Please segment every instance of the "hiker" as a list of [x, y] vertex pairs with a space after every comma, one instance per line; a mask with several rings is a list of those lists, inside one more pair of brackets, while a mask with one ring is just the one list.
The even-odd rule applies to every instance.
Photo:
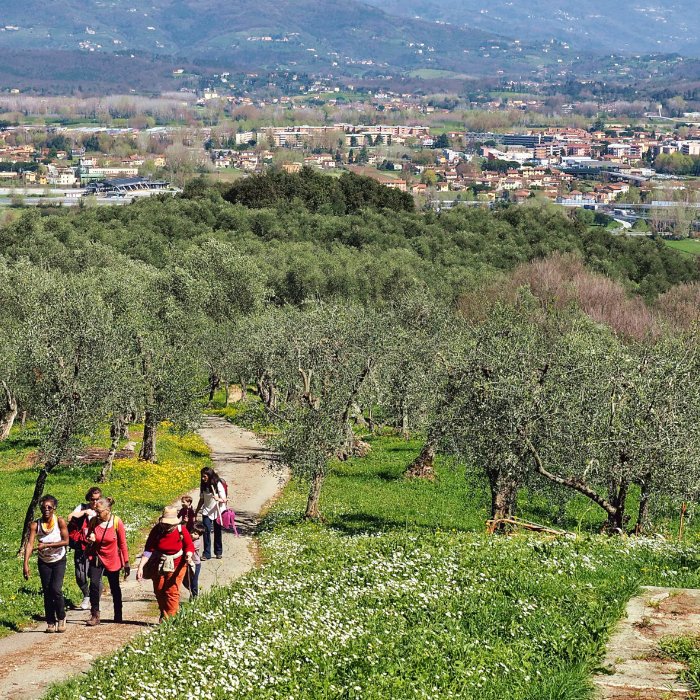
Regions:
[[188, 531], [192, 534], [194, 528], [196, 516], [194, 509], [192, 507], [192, 497], [186, 494], [180, 497], [181, 507], [177, 514], [181, 519], [185, 525]]
[[40, 501], [41, 517], [31, 523], [28, 543], [25, 548], [23, 572], [25, 580], [30, 578], [29, 560], [34, 548], [35, 540], [38, 557], [38, 569], [42, 585], [45, 615], [47, 624], [46, 633], [65, 632], [66, 628], [65, 602], [62, 590], [67, 558], [67, 549], [69, 538], [66, 522], [56, 513], [58, 502], [54, 496], [46, 494]]
[[190, 591], [191, 598], [197, 597], [199, 592], [198, 587], [199, 577], [201, 570], [201, 554], [203, 541], [202, 536], [205, 530], [204, 525], [200, 522], [196, 522], [192, 531], [191, 536], [195, 549], [192, 558], [193, 568], [191, 565], [188, 572], [186, 572], [183, 582], [184, 587]]
[[79, 608], [87, 611], [90, 607], [89, 587], [90, 589], [89, 575], [88, 540], [87, 540], [89, 521], [97, 515], [94, 509], [98, 501], [103, 496], [100, 488], [95, 486], [88, 490], [85, 497], [86, 502], [78, 505], [71, 513], [68, 521], [69, 545], [74, 551], [75, 576], [76, 582], [83, 595]]
[[120, 573], [123, 568], [125, 580], [130, 574], [129, 559], [124, 524], [117, 516], [112, 514], [113, 499], [102, 497], [95, 504], [96, 516], [90, 521], [88, 539], [90, 544], [88, 550], [90, 561], [89, 569], [91, 618], [86, 622], [87, 626], [96, 626], [100, 624], [100, 599], [102, 591], [102, 577], [106, 576], [109, 583], [114, 609], [114, 623], [121, 623], [123, 619], [122, 595], [120, 585]]
[[180, 587], [192, 561], [195, 548], [190, 534], [178, 516], [176, 507], [169, 506], [164, 509], [159, 520], [149, 533], [136, 575], [138, 581], [148, 578], [152, 579], [154, 592], [159, 606], [161, 623], [167, 617], [174, 616], [179, 611]]
[[226, 491], [218, 474], [211, 467], [206, 467], [201, 470], [200, 476], [200, 498], [196, 510], [197, 515], [201, 510], [203, 524], [205, 528], [204, 537], [202, 562], [211, 558], [211, 548], [212, 530], [214, 537], [214, 553], [217, 559], [221, 559], [223, 554], [222, 531], [220, 520], [226, 501]]

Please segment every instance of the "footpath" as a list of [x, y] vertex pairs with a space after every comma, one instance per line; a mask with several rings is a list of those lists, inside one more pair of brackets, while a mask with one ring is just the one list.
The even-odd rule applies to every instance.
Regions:
[[653, 587], [644, 587], [640, 595], [630, 600], [627, 606], [626, 618], [619, 623], [608, 645], [606, 656], [602, 665], [608, 673], [597, 675], [594, 680], [599, 692], [599, 697], [605, 700], [678, 700], [692, 697], [691, 689], [685, 684], [678, 681], [678, 677], [684, 666], [665, 657], [659, 650], [659, 641], [665, 637], [697, 636], [700, 632], [700, 590]]
[[[31, 700], [42, 697], [50, 685], [87, 670], [96, 658], [120, 648], [137, 635], [152, 628], [158, 621], [158, 611], [150, 581], [136, 582], [133, 558], [139, 552], [131, 552], [133, 574], [122, 585], [124, 604], [124, 624], [112, 624], [111, 596], [103, 594], [101, 605], [103, 624], [95, 628], [85, 627], [90, 611], [68, 610], [66, 633], [49, 635], [44, 633], [45, 623], [30, 627], [0, 640], [0, 695], [3, 700]], [[207, 417], [200, 434], [210, 447], [215, 470], [227, 481], [231, 497], [229, 502], [235, 511], [239, 537], [223, 532], [224, 557], [203, 562], [200, 577], [200, 591], [204, 592], [214, 586], [227, 584], [251, 570], [255, 565], [252, 538], [260, 514], [266, 503], [276, 496], [280, 488], [278, 476], [269, 469], [265, 460], [266, 449], [252, 433], [237, 427], [218, 417]], [[195, 504], [198, 499], [198, 489], [191, 492]], [[188, 595], [183, 589], [183, 600]]]

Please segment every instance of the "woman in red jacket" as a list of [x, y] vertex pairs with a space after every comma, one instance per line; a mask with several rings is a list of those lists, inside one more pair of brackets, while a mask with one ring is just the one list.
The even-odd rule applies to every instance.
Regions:
[[151, 557], [158, 557], [153, 582], [154, 591], [159, 607], [161, 620], [176, 615], [179, 609], [180, 588], [188, 567], [191, 563], [195, 548], [189, 532], [182, 524], [175, 507], [165, 507], [159, 521], [152, 529], [147, 539], [143, 555], [141, 558], [137, 572], [137, 580], [142, 580], [144, 568]]
[[95, 626], [100, 624], [100, 600], [102, 589], [102, 577], [107, 576], [114, 605], [114, 622], [119, 623], [123, 621], [122, 596], [120, 586], [120, 571], [124, 569], [124, 578], [127, 578], [130, 572], [128, 552], [124, 524], [118, 517], [112, 514], [113, 499], [103, 497], [98, 500], [95, 506], [96, 515], [90, 522], [88, 533], [90, 564], [89, 568], [91, 616], [86, 626]]

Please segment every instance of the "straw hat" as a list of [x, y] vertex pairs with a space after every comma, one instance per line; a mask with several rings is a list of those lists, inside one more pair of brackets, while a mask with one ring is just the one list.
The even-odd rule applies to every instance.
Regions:
[[176, 507], [168, 506], [163, 509], [162, 515], [160, 518], [160, 522], [164, 524], [173, 525], [177, 525], [181, 523], [181, 519], [178, 517], [177, 512], [178, 512]]

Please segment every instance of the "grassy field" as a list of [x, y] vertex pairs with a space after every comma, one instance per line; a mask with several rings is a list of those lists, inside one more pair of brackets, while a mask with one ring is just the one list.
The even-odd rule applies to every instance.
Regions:
[[218, 169], [215, 171], [206, 174], [207, 179], [215, 183], [226, 183], [233, 182], [245, 176], [245, 172], [235, 168], [227, 168], [223, 169]]
[[[590, 534], [558, 538], [530, 535], [491, 538], [482, 533], [489, 498], [482, 482], [471, 480], [445, 462], [438, 464], [436, 482], [406, 482], [401, 474], [420, 444], [394, 437], [374, 437], [370, 456], [334, 465], [325, 484], [321, 503], [325, 521], [320, 524], [305, 523], [300, 515], [307, 487], [293, 481], [266, 517], [260, 541], [263, 567], [230, 587], [220, 588], [185, 607], [179, 617], [97, 665], [90, 674], [51, 691], [50, 698], [170, 698], [182, 692], [182, 680], [171, 669], [189, 668], [188, 692], [215, 698], [285, 699], [360, 698], [367, 699], [452, 698], [488, 700], [581, 700], [592, 697], [589, 677], [603, 650], [610, 629], [641, 583], [699, 586], [697, 535], [679, 545], [656, 539], [611, 538]], [[532, 499], [523, 514], [542, 514], [543, 505]], [[573, 525], [582, 508], [574, 504], [564, 520]], [[247, 418], [247, 424], [259, 423], [260, 415]], [[226, 410], [240, 420], [239, 409]]]
[[698, 256], [700, 256], [700, 240], [696, 239], [686, 239], [682, 240], [665, 240], [666, 245], [682, 252]]
[[[159, 463], [153, 466], [133, 458], [115, 461], [111, 478], [103, 488], [105, 494], [116, 499], [114, 510], [125, 523], [130, 551], [133, 555], [142, 542], [145, 528], [155, 520], [163, 507], [183, 492], [196, 486], [199, 480], [199, 470], [210, 463], [208, 448], [197, 435], [179, 436], [161, 425], [158, 446]], [[32, 576], [27, 583], [23, 579], [21, 562], [16, 556], [26, 507], [32, 492], [37, 472], [35, 463], [37, 443], [29, 428], [23, 432], [15, 429], [8, 440], [0, 443], [0, 500], [3, 506], [0, 512], [0, 636], [16, 630], [44, 610], [35, 560], [31, 564]], [[60, 466], [49, 477], [45, 491], [59, 498], [59, 515], [66, 516], [83, 499], [87, 489], [95, 483], [101, 465], [87, 466]], [[72, 557], [69, 553], [65, 592], [74, 603], [79, 602], [79, 592], [74, 580]]]
[[452, 71], [440, 69], [426, 68], [422, 68], [409, 72], [410, 77], [425, 79], [456, 78], [468, 78], [469, 76], [463, 73], [459, 73]]

